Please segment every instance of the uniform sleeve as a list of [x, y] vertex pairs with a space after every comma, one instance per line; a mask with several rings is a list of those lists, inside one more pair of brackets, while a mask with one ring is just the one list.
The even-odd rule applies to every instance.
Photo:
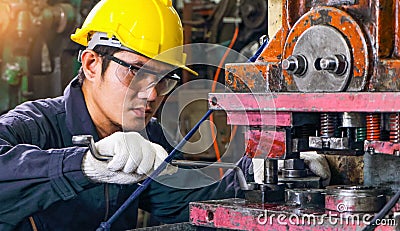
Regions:
[[[153, 181], [149, 187], [144, 192], [139, 201], [139, 207], [151, 213], [158, 220], [165, 223], [172, 223], [189, 221], [189, 202], [198, 201], [202, 201], [214, 199], [220, 199], [236, 197], [243, 198], [245, 194], [241, 190], [236, 175], [233, 170], [228, 170], [222, 179], [222, 180], [215, 182], [215, 180], [197, 174], [193, 175], [189, 172], [182, 173], [180, 169], [176, 174], [162, 176], [158, 177], [156, 181]], [[238, 162], [238, 166], [246, 173], [248, 173], [248, 168], [250, 167], [251, 159], [244, 157]], [[187, 187], [190, 182], [194, 182], [198, 184], [209, 185], [201, 188], [187, 189], [182, 189], [186, 186]], [[183, 187], [171, 187], [167, 185], [180, 185]], [[170, 182], [175, 182], [175, 184], [171, 184]]]
[[81, 164], [83, 155], [88, 149], [79, 147], [58, 149], [42, 150], [37, 146], [31, 144], [34, 125], [27, 123], [24, 118], [12, 117], [6, 117], [2, 116], [0, 120], [0, 227], [2, 223], [14, 226], [26, 217], [31, 215], [36, 212], [47, 208], [52, 204], [61, 200], [67, 200], [75, 197], [77, 193], [90, 186], [91, 184], [81, 171]]

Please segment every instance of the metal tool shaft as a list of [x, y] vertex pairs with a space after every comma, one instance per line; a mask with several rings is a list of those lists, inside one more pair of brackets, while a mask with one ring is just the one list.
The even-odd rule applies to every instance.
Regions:
[[90, 151], [90, 152], [95, 159], [102, 161], [106, 161], [112, 159], [112, 156], [103, 155], [98, 152], [95, 146], [94, 140], [92, 135], [78, 135], [72, 137], [72, 143], [75, 145], [87, 145]]
[[237, 166], [238, 165], [232, 163], [216, 162], [194, 161], [176, 160], [172, 160], [171, 164], [179, 166], [185, 166], [192, 167], [190, 166], [203, 167], [222, 168], [233, 169], [237, 175], [239, 183], [241, 190], [245, 190], [243, 191], [249, 190], [249, 186], [248, 185], [244, 174], [241, 168]]

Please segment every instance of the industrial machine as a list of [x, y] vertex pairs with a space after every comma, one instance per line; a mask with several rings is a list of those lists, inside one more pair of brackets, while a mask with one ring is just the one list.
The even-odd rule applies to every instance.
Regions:
[[[238, 63], [226, 65], [225, 82], [235, 93], [209, 93], [209, 108], [228, 112], [228, 124], [246, 127], [246, 154], [254, 156], [256, 165], [261, 167], [261, 174], [246, 193], [245, 200], [235, 199], [190, 203], [190, 223], [197, 226], [246, 230], [298, 230], [302, 228], [324, 230], [359, 230], [367, 225], [373, 216], [381, 210], [387, 202], [400, 188], [400, 180], [398, 170], [400, 166], [400, 61], [400, 2], [396, 0], [383, 1], [379, 0], [297, 0], [282, 2], [282, 20], [281, 27], [254, 63]], [[323, 188], [319, 178], [310, 174], [300, 156], [300, 152], [316, 152], [328, 159], [332, 173], [330, 186]], [[375, 230], [395, 230], [398, 219], [399, 206], [395, 205]], [[284, 167], [279, 175], [278, 160], [284, 161]]]
[[62, 94], [63, 89], [76, 73], [79, 65], [76, 61], [77, 54], [79, 47], [70, 41], [69, 36], [74, 29], [81, 24], [82, 19], [97, 1], [80, 0], [0, 0], [0, 33], [1, 37], [0, 41], [0, 114], [14, 107], [24, 101], [40, 98], [57, 96]]
[[[296, 230], [303, 229], [336, 230], [357, 230], [364, 226], [387, 202], [400, 188], [400, 103], [400, 0], [294, 0], [281, 2], [281, 27], [262, 52], [255, 63], [237, 63], [226, 65], [225, 78], [226, 85], [236, 93], [209, 93], [209, 108], [226, 111], [229, 124], [243, 127], [245, 131], [246, 154], [254, 157], [255, 179], [246, 186], [245, 199], [232, 199], [190, 203], [190, 223], [195, 226], [244, 230]], [[0, 114], [23, 101], [35, 98], [59, 95], [79, 65], [73, 61], [79, 49], [69, 41], [69, 35], [97, 1], [83, 0], [0, 0], [1, 69], [0, 92]], [[329, 186], [323, 187], [321, 179], [308, 171], [300, 152], [316, 152], [328, 159], [332, 172], [332, 178]], [[262, 28], [264, 15], [257, 12], [265, 2], [248, 0], [243, 6], [244, 22], [247, 29], [242, 41], [249, 41], [252, 34], [251, 28]], [[400, 205], [395, 205], [376, 230], [396, 230]], [[278, 161], [283, 161], [283, 168], [278, 169]], [[213, 29], [218, 31], [218, 25]]]

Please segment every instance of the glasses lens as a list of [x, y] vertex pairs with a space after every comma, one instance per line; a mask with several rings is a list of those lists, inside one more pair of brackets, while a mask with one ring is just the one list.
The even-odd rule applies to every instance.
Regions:
[[136, 71], [130, 69], [121, 65], [118, 65], [115, 71], [115, 74], [121, 83], [122, 83], [126, 86], [129, 86], [134, 77], [135, 77]]
[[[125, 66], [120, 63], [122, 61], [112, 56], [113, 60], [119, 64], [115, 70], [115, 74], [121, 83], [136, 91], [147, 91], [151, 88], [155, 88], [159, 96], [163, 96], [167, 94], [172, 91], [179, 81], [180, 77], [175, 74], [170, 74], [166, 75], [161, 73], [157, 73], [149, 69], [137, 66], [137, 69], [131, 69]], [[134, 68], [135, 66], [130, 65]]]
[[167, 94], [172, 91], [177, 84], [178, 83], [178, 79], [166, 77], [164, 77], [157, 83], [155, 87], [158, 94], [158, 95], [163, 96]]

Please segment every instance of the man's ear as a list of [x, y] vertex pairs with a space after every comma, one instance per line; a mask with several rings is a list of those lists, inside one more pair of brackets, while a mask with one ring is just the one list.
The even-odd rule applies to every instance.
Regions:
[[84, 50], [81, 55], [82, 70], [84, 71], [85, 76], [87, 80], [92, 81], [94, 80], [96, 76], [100, 76], [101, 74], [102, 59], [101, 58], [97, 53], [91, 50]]

